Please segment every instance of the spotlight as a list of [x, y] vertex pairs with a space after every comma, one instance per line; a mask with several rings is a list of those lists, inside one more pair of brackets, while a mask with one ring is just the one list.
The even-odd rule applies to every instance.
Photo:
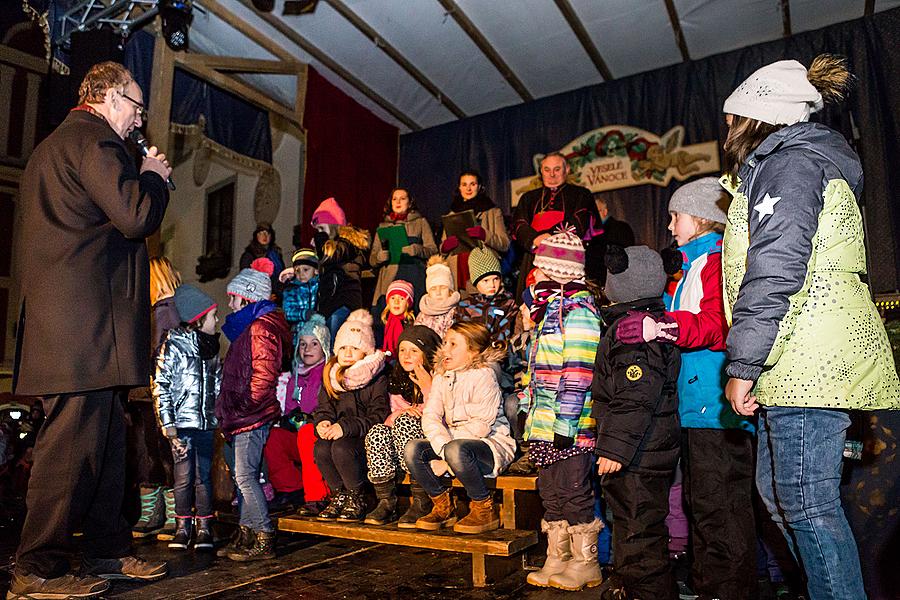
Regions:
[[22, 416], [22, 412], [18, 410], [14, 410], [9, 412], [9, 415], [11, 419], [15, 420], [19, 420]]
[[285, 0], [282, 13], [284, 15], [296, 15], [312, 13], [315, 10], [318, 0]]
[[189, 30], [192, 19], [192, 0], [159, 0], [159, 10], [162, 20], [162, 27], [163, 35], [168, 46], [175, 51], [187, 50], [189, 45]]
[[275, 0], [252, 0], [252, 4], [257, 11], [264, 12], [268, 13], [273, 11], [275, 3]]

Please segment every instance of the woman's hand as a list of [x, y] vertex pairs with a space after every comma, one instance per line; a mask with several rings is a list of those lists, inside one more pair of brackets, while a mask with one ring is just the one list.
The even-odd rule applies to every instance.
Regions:
[[622, 463], [600, 456], [597, 461], [598, 469], [598, 474], [603, 475], [614, 473], [620, 471], [622, 467]]
[[751, 395], [752, 390], [754, 385], [753, 381], [734, 378], [730, 378], [726, 384], [725, 393], [726, 397], [731, 404], [735, 413], [744, 416], [752, 416], [759, 407], [756, 396]]

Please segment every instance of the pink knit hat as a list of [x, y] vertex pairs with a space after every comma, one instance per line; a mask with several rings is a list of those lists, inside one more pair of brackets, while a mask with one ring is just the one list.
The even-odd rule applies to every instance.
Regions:
[[551, 279], [560, 283], [564, 283], [585, 277], [585, 250], [582, 241], [578, 238], [573, 229], [559, 230], [553, 235], [542, 242], [535, 252], [534, 266], [539, 268]]
[[388, 287], [386, 292], [385, 299], [389, 299], [393, 295], [402, 295], [411, 307], [415, 301], [413, 300], [414, 290], [412, 284], [403, 280], [394, 280]]
[[311, 223], [314, 226], [322, 224], [345, 226], [347, 224], [346, 217], [344, 212], [335, 199], [332, 197], [325, 200], [317, 207], [312, 216]]

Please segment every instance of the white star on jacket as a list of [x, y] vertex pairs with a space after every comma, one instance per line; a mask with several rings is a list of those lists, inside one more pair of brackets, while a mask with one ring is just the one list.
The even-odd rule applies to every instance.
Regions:
[[774, 207], [781, 199], [781, 197], [771, 197], [769, 193], [766, 194], [762, 201], [754, 207], [754, 210], [758, 212], [759, 220], [758, 222], [761, 222], [765, 216], [774, 214]]

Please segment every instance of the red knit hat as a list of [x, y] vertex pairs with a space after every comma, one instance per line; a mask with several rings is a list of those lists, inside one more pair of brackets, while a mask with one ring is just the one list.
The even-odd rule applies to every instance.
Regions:
[[409, 306], [413, 305], [414, 301], [413, 297], [414, 291], [412, 284], [403, 280], [394, 280], [388, 287], [386, 292], [385, 299], [389, 299], [393, 295], [400, 295], [407, 299]]

